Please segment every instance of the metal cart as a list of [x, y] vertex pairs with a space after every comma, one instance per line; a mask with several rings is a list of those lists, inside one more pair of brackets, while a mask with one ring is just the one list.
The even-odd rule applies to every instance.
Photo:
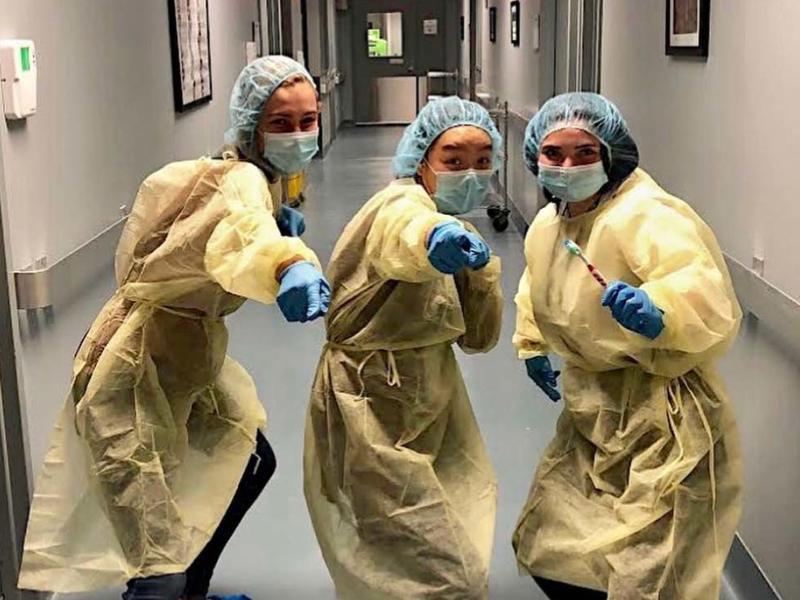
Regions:
[[490, 202], [487, 208], [487, 213], [495, 230], [499, 232], [505, 232], [509, 225], [509, 218], [510, 212], [508, 190], [508, 163], [509, 105], [508, 100], [502, 103], [498, 102], [494, 108], [489, 109], [489, 113], [494, 119], [498, 128], [502, 133], [504, 142], [501, 173], [498, 178], [502, 177], [501, 182], [501, 194], [493, 193], [490, 198]]

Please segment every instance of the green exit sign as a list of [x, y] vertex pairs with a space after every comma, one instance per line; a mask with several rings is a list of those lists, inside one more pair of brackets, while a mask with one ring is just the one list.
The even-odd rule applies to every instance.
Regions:
[[31, 67], [30, 47], [25, 46], [20, 49], [20, 54], [22, 70], [25, 72], [30, 71]]

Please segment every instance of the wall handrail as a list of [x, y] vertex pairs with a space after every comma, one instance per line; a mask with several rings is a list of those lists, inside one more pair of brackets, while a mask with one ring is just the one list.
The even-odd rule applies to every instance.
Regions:
[[755, 271], [725, 252], [724, 254], [738, 299], [745, 311], [751, 313], [788, 344], [794, 352], [800, 355], [800, 302], [782, 290]]
[[122, 228], [128, 217], [124, 216], [87, 241], [55, 262], [43, 268], [33, 267], [13, 272], [17, 299], [17, 309], [22, 310], [36, 310], [53, 306], [58, 300], [59, 281], [73, 279], [70, 275], [76, 272], [83, 274], [94, 272], [109, 262], [109, 257], [114, 255], [108, 248], [115, 246]]
[[477, 101], [490, 111], [496, 111], [506, 103], [509, 105], [508, 114], [510, 118], [510, 122], [515, 123], [524, 130], [527, 126], [530, 120], [538, 110], [538, 107], [533, 108], [519, 109], [511, 107], [511, 103], [503, 99], [498, 95], [494, 94], [491, 90], [477, 93]]

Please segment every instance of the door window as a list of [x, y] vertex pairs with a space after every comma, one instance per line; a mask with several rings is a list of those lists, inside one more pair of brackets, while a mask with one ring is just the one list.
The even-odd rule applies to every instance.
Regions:
[[401, 12], [388, 12], [384, 13], [367, 13], [367, 28], [368, 54], [370, 58], [398, 58], [403, 56], [403, 16]]

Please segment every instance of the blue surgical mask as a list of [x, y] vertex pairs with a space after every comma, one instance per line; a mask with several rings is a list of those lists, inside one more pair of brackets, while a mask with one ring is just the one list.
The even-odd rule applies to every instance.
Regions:
[[492, 170], [478, 170], [470, 169], [461, 171], [447, 172], [434, 172], [437, 179], [437, 189], [433, 197], [439, 211], [449, 215], [458, 215], [467, 213], [481, 204], [487, 194], [493, 172]]
[[264, 133], [264, 158], [279, 172], [286, 175], [302, 172], [306, 169], [318, 151], [318, 130], [309, 132], [269, 133]]
[[593, 196], [609, 181], [602, 162], [597, 162], [592, 164], [573, 167], [561, 167], [546, 165], [540, 162], [538, 166], [539, 170], [538, 177], [539, 183], [555, 197], [567, 203], [574, 203], [583, 201]]

